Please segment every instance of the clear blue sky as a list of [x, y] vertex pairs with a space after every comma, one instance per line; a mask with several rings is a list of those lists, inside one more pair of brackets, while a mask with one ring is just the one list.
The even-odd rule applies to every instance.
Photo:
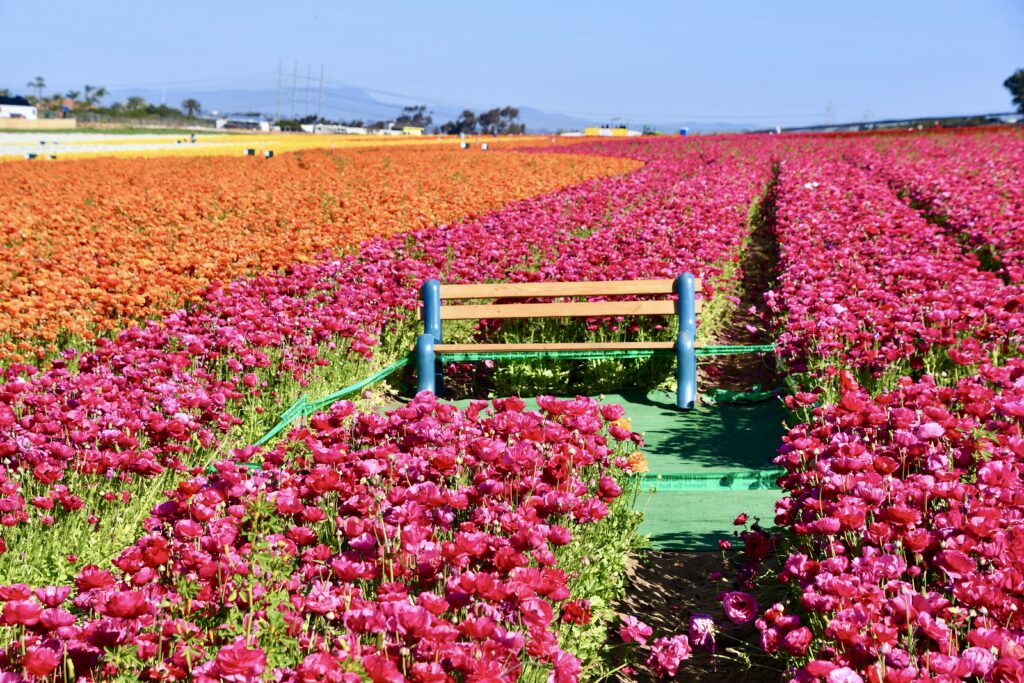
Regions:
[[138, 87], [207, 90], [229, 87], [275, 87], [279, 60], [289, 72], [296, 61], [303, 76], [309, 63], [316, 78], [323, 62], [328, 80], [414, 96], [432, 103], [478, 107], [510, 104], [607, 119], [616, 116], [638, 120], [719, 120], [773, 124], [820, 123], [830, 108], [835, 120], [1006, 111], [1012, 108], [1003, 80], [1024, 63], [1024, 3], [1019, 0], [793, 1], [672, 2], [490, 1], [351, 2], [292, 0], [234, 2], [179, 0], [148, 2], [0, 0], [0, 86], [25, 93], [25, 82], [41, 74], [52, 90], [80, 89], [85, 82], [115, 89]]

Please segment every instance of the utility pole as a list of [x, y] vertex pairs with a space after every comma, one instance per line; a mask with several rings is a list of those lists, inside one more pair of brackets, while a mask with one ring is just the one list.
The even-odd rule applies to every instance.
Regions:
[[293, 73], [292, 98], [292, 108], [291, 117], [294, 121], [296, 114], [295, 108], [296, 106], [296, 99], [297, 77], [298, 72], [297, 69], [297, 60], [294, 64]]
[[324, 67], [323, 62], [321, 65], [320, 78], [319, 101], [317, 115], [318, 120], [322, 118], [323, 103], [324, 97]]
[[282, 77], [282, 61], [279, 57], [279, 63], [278, 67], [277, 80], [276, 107], [276, 113], [275, 120], [279, 120], [281, 113], [281, 99]]
[[304, 117], [309, 115], [310, 109], [311, 87], [311, 64], [307, 64], [306, 89], [306, 101], [304, 113]]

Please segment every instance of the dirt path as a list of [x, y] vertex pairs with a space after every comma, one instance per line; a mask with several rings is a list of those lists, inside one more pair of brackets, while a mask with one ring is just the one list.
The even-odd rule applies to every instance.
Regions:
[[[755, 345], [772, 343], [773, 339], [762, 316], [765, 312], [764, 295], [773, 285], [776, 275], [775, 270], [778, 258], [778, 246], [774, 236], [775, 191], [772, 183], [761, 203], [749, 241], [740, 263], [741, 277], [736, 295], [739, 301], [731, 315], [710, 338], [709, 343], [727, 345]], [[699, 381], [706, 387], [742, 392], [749, 391], [756, 385], [763, 389], [773, 389], [781, 385], [772, 354], [762, 353], [741, 355], [712, 357], [701, 363], [699, 370]]]
[[[631, 566], [630, 581], [626, 596], [619, 606], [620, 613], [633, 615], [652, 626], [656, 636], [687, 632], [690, 614], [709, 613], [723, 630], [717, 637], [720, 655], [714, 656], [704, 651], [694, 651], [693, 656], [681, 666], [676, 680], [697, 680], [717, 683], [742, 679], [744, 683], [777, 683], [783, 676], [778, 664], [760, 651], [758, 631], [752, 624], [737, 627], [727, 620], [717, 596], [721, 591], [733, 589], [728, 581], [721, 578], [735, 575], [735, 569], [727, 565], [721, 553], [698, 553], [649, 551]], [[647, 683], [657, 680], [642, 666], [637, 666], [631, 674], [620, 673], [615, 680], [625, 683]], [[734, 660], [736, 649], [750, 657], [749, 664]]]

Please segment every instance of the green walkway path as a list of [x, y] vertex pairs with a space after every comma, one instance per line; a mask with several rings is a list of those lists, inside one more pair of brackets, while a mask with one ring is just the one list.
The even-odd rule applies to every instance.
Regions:
[[[761, 519], [764, 526], [772, 526], [775, 502], [781, 495], [774, 485], [777, 469], [771, 461], [781, 440], [785, 410], [776, 400], [746, 405], [705, 406], [686, 413], [675, 408], [675, 394], [637, 391], [606, 395], [603, 402], [623, 404], [634, 431], [644, 434], [649, 470], [636, 506], [646, 513], [640, 532], [649, 535], [654, 548], [678, 550], [717, 550], [719, 539], [729, 538], [735, 529], [731, 521], [741, 512]], [[457, 405], [464, 407], [469, 401], [458, 401]], [[535, 403], [527, 400], [529, 408], [536, 408]]]
[[731, 521], [741, 512], [760, 518], [764, 526], [773, 526], [774, 504], [781, 494], [774, 484], [778, 469], [771, 461], [784, 433], [785, 408], [776, 400], [744, 405], [703, 406], [687, 413], [675, 409], [674, 395], [661, 392], [627, 392], [606, 397], [608, 402], [621, 402], [632, 422], [632, 429], [645, 435], [645, 452], [650, 466], [644, 489], [636, 505], [647, 513], [640, 532], [649, 535], [653, 546], [660, 549], [691, 550], [718, 549], [718, 539], [729, 538], [735, 529]]

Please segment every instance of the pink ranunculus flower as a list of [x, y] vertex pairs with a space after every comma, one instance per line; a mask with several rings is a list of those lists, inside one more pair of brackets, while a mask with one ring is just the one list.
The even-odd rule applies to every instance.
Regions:
[[980, 677], [986, 676], [996, 664], [996, 657], [988, 649], [980, 647], [974, 646], [964, 650], [961, 656], [962, 660], [967, 662], [970, 666], [972, 675]]
[[259, 647], [248, 647], [244, 639], [239, 637], [232, 644], [222, 647], [216, 655], [215, 662], [222, 680], [232, 683], [253, 683], [259, 679], [266, 666], [267, 657], [265, 652]]
[[638, 643], [642, 645], [646, 644], [648, 638], [653, 634], [653, 630], [650, 626], [634, 617], [629, 615], [623, 615], [621, 618], [622, 623], [619, 629], [619, 634], [624, 643]]
[[759, 606], [755, 598], [747, 593], [739, 591], [732, 591], [723, 594], [722, 599], [723, 608], [727, 617], [736, 624], [744, 624], [753, 621], [756, 617], [759, 610]]
[[46, 677], [58, 667], [61, 661], [61, 655], [48, 647], [43, 646], [34, 648], [26, 653], [21, 660], [26, 672], [36, 677], [41, 678]]
[[828, 683], [863, 683], [863, 679], [859, 674], [849, 667], [842, 667], [831, 670], [828, 674], [827, 679]]
[[940, 438], [944, 436], [947, 431], [941, 425], [935, 422], [928, 422], [923, 424], [918, 428], [916, 433], [918, 437], [924, 440], [932, 440]]
[[715, 638], [716, 626], [713, 618], [710, 614], [702, 613], [695, 613], [690, 616], [688, 633], [690, 644], [695, 647], [698, 647], [712, 653], [716, 652], [717, 647]]
[[805, 626], [801, 626], [785, 633], [782, 639], [782, 648], [789, 654], [796, 657], [803, 657], [806, 653], [813, 637], [810, 629]]
[[317, 652], [306, 656], [297, 669], [299, 683], [346, 683], [346, 673], [341, 665], [340, 660], [327, 652]]
[[579, 676], [582, 671], [582, 666], [580, 660], [574, 655], [560, 650], [555, 653], [553, 660], [553, 668], [547, 680], [547, 683], [579, 683]]
[[677, 674], [679, 665], [683, 661], [690, 658], [692, 650], [686, 635], [680, 634], [669, 638], [662, 637], [655, 640], [651, 648], [651, 652], [646, 661], [647, 665], [655, 676], [672, 678]]

